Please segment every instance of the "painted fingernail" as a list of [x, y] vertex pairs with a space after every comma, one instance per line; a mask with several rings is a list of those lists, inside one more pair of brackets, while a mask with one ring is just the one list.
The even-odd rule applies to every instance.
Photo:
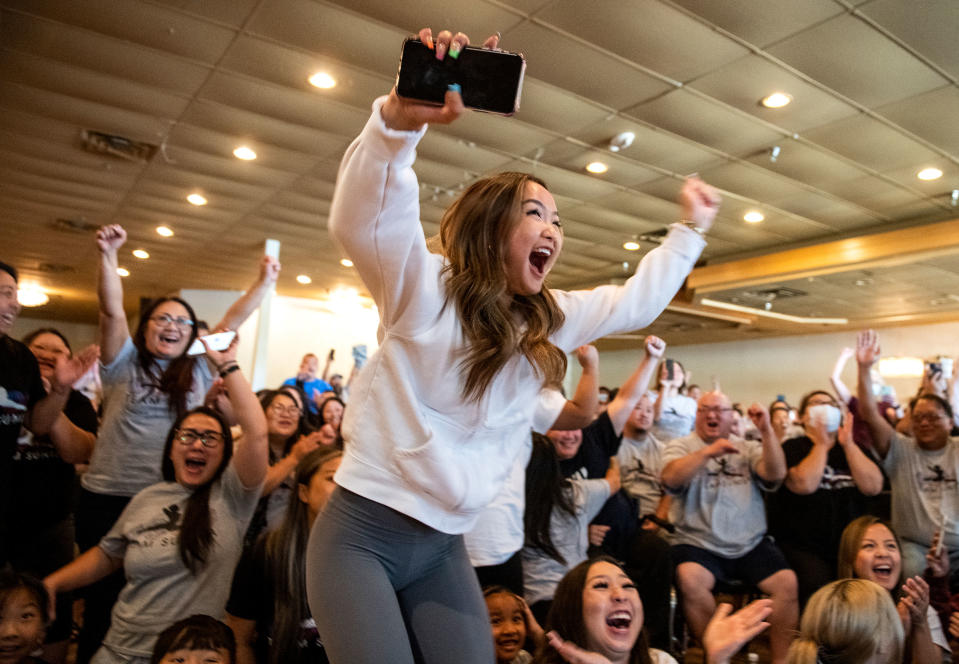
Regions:
[[442, 60], [445, 58], [447, 46], [441, 42], [435, 45], [435, 51], [437, 60]]
[[461, 87], [459, 84], [453, 83], [448, 85], [448, 90], [452, 92], [461, 93]]
[[452, 42], [450, 47], [449, 54], [453, 59], [457, 59], [459, 57], [461, 50], [461, 45], [457, 42]]
[[432, 37], [428, 35], [424, 40], [424, 44], [431, 50], [435, 48], [434, 43]]

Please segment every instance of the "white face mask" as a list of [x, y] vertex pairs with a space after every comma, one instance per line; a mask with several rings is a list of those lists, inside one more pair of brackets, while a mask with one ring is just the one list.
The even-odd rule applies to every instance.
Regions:
[[837, 431], [840, 425], [841, 417], [841, 411], [836, 407], [829, 404], [818, 404], [807, 408], [807, 412], [810, 425], [814, 426], [823, 423], [827, 431], [831, 433]]

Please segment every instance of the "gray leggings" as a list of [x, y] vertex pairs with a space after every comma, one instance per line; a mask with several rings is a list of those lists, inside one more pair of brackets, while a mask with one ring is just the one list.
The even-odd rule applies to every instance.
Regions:
[[331, 664], [383, 664], [441, 663], [490, 664], [495, 658], [487, 609], [460, 535], [446, 535], [390, 508], [337, 487], [313, 527], [307, 551], [307, 587], [309, 604]]

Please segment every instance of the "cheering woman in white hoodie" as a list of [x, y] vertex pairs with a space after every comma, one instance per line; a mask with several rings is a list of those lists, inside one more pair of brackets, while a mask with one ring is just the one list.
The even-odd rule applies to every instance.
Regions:
[[[333, 496], [316, 522], [308, 553], [309, 601], [333, 664], [408, 662], [486, 664], [494, 660], [488, 614], [462, 540], [482, 509], [496, 496], [527, 436], [542, 385], [562, 383], [568, 351], [603, 335], [644, 327], [656, 318], [677, 291], [699, 255], [718, 208], [717, 192], [696, 178], [682, 187], [682, 222], [674, 225], [661, 246], [647, 254], [626, 284], [568, 293], [543, 288], [564, 242], [556, 201], [541, 180], [524, 173], [501, 173], [475, 181], [447, 210], [440, 224], [440, 253], [428, 251], [419, 217], [419, 187], [412, 167], [416, 148], [428, 124], [448, 124], [464, 113], [462, 98], [454, 85], [441, 108], [399, 98], [395, 92], [374, 102], [372, 117], [344, 156], [329, 218], [330, 231], [354, 264], [378, 306], [380, 349], [358, 375], [342, 427], [345, 449]], [[418, 35], [440, 58], [457, 56], [469, 41], [465, 34], [424, 30]], [[495, 49], [498, 37], [490, 37], [484, 46]]]

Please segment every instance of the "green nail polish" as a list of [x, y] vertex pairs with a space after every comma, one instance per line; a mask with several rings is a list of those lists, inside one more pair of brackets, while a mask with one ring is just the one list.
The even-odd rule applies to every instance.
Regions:
[[454, 42], [450, 47], [449, 52], [450, 58], [457, 59], [461, 52], [461, 48], [459, 44]]

